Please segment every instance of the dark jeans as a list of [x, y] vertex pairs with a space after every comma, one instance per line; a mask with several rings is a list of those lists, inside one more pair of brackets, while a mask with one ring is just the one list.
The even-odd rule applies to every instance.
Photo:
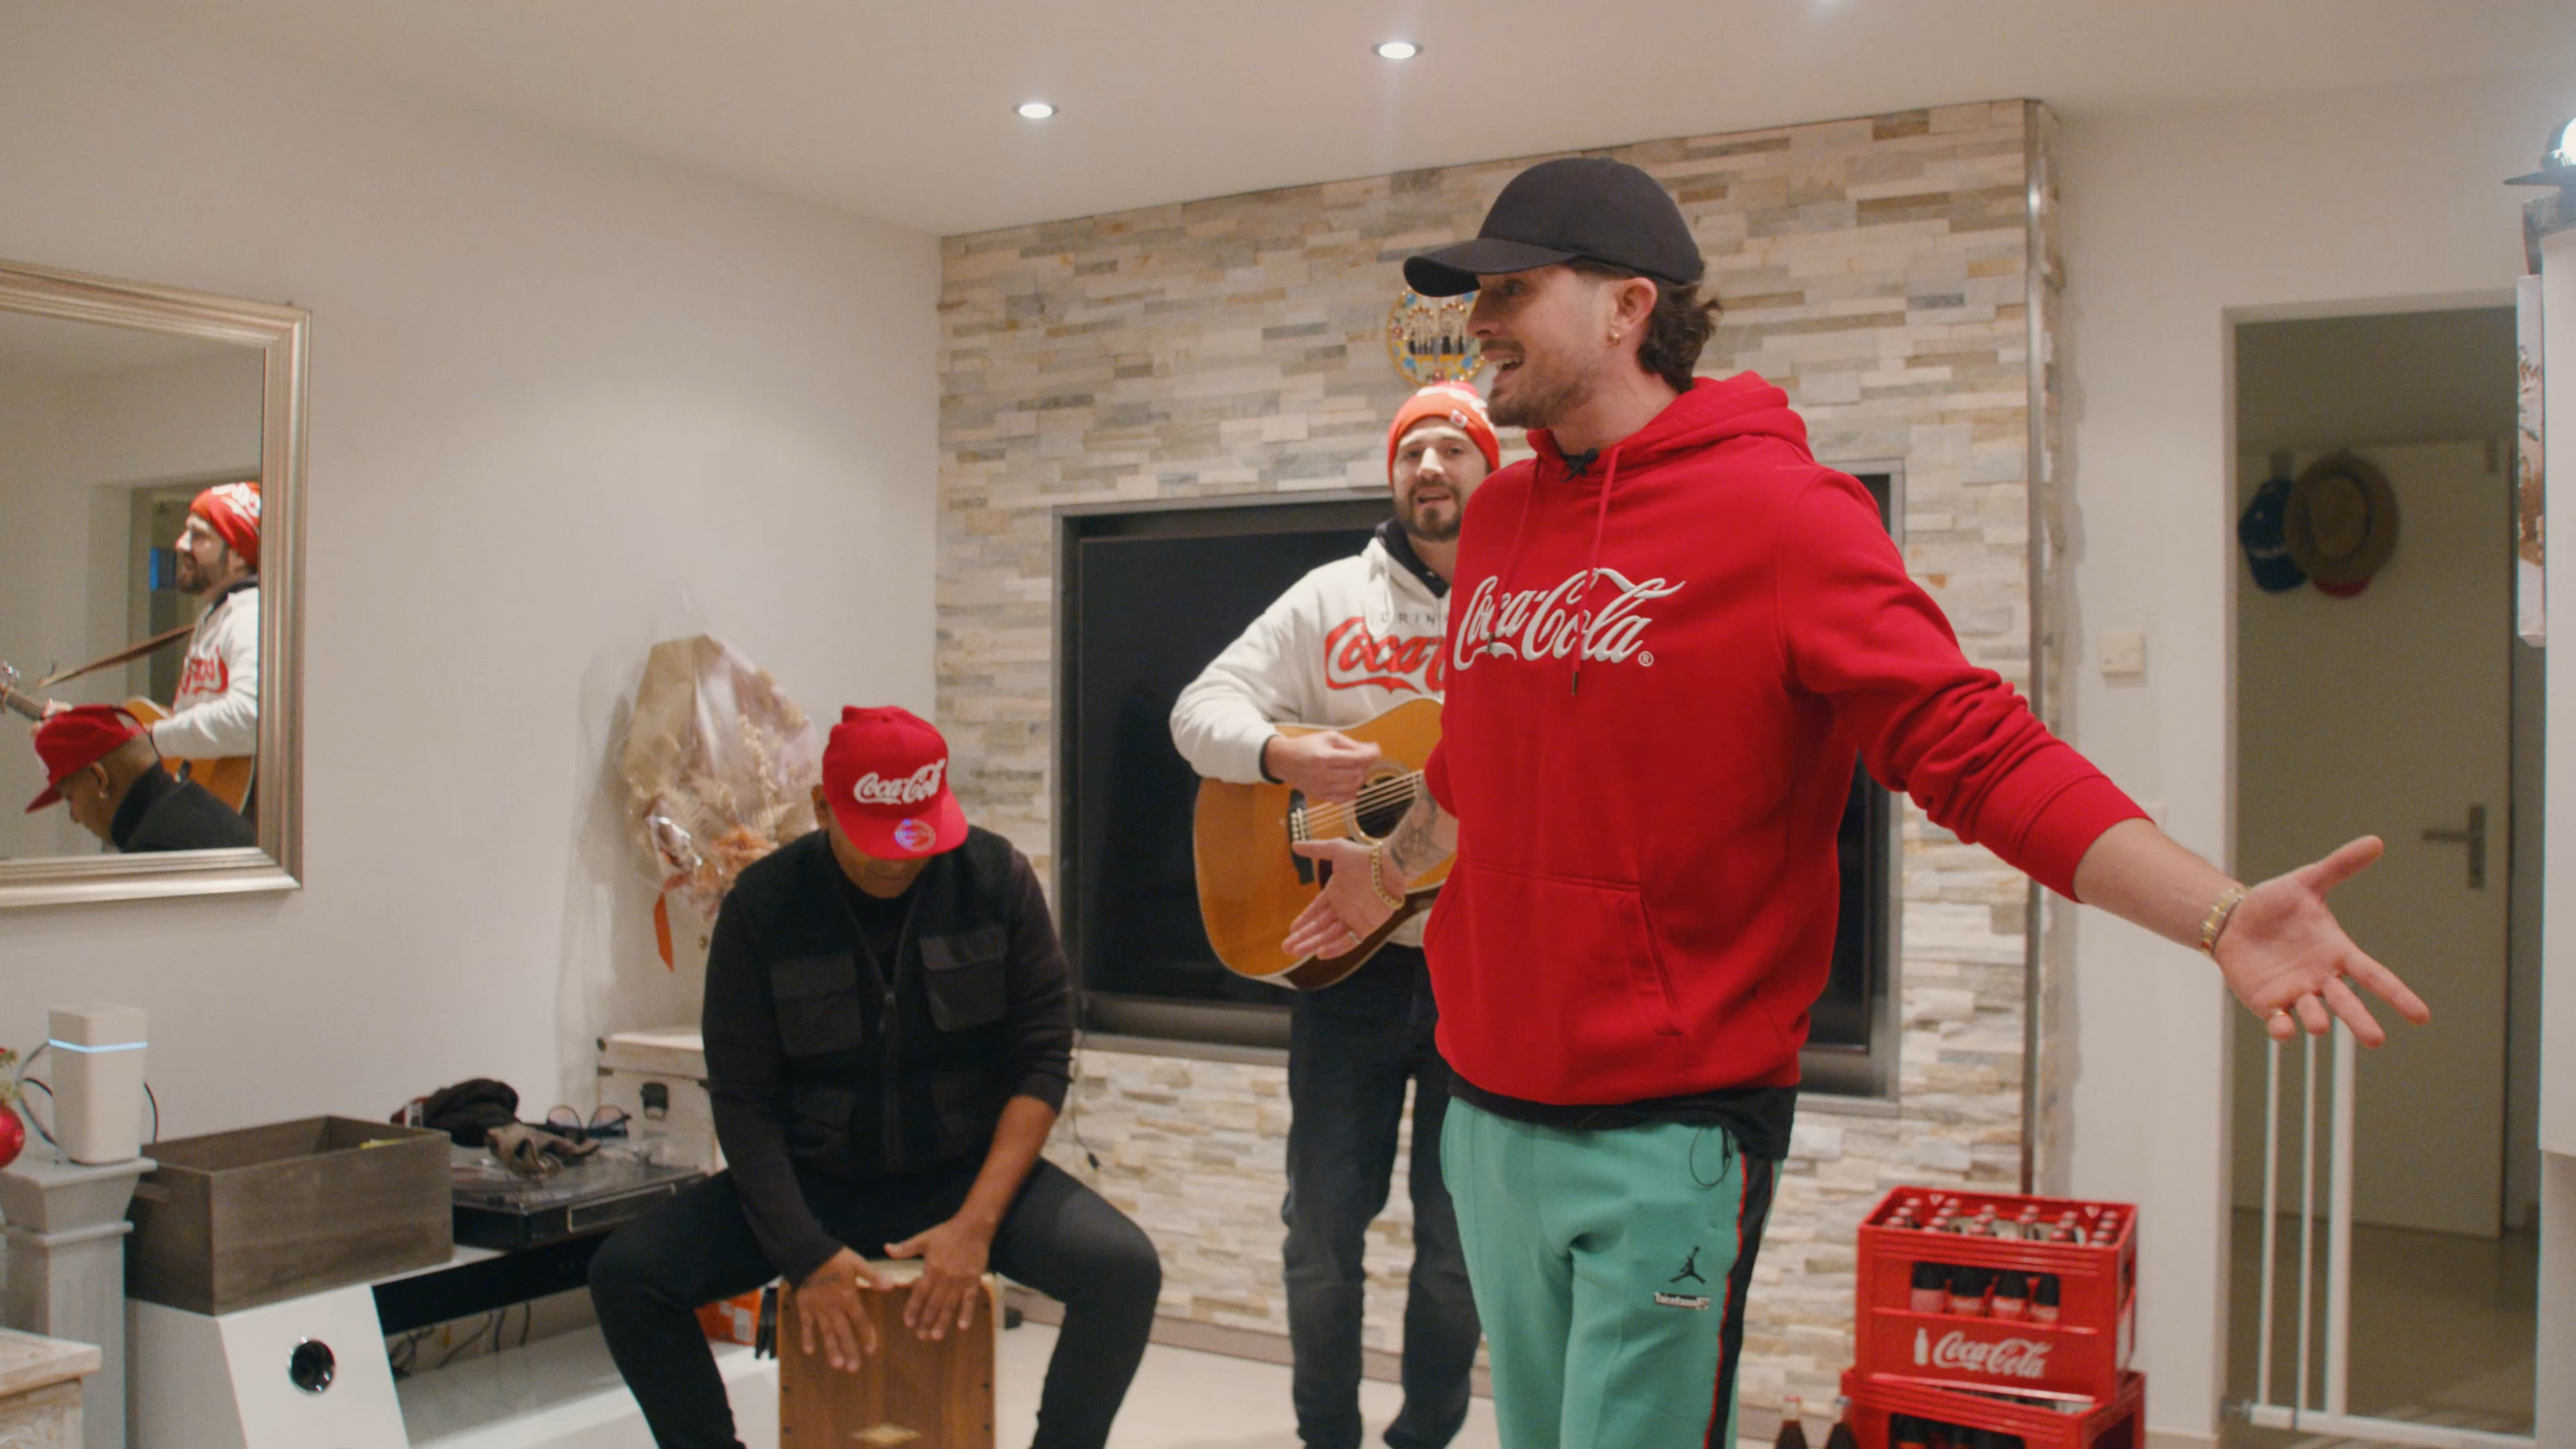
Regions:
[[1439, 1156], [1451, 1076], [1433, 1043], [1436, 1014], [1425, 959], [1418, 949], [1390, 946], [1343, 983], [1293, 999], [1289, 1082], [1292, 1116], [1287, 1159], [1285, 1282], [1294, 1361], [1293, 1400], [1307, 1449], [1358, 1449], [1365, 1433], [1357, 1395], [1362, 1372], [1365, 1230], [1388, 1200], [1408, 1079], [1415, 1093], [1408, 1182], [1414, 1211], [1414, 1258], [1408, 1287], [1401, 1365], [1404, 1406], [1385, 1436], [1393, 1449], [1442, 1449], [1465, 1420], [1480, 1327]]
[[[604, 1336], [661, 1449], [740, 1449], [729, 1406], [695, 1307], [749, 1291], [778, 1276], [752, 1236], [730, 1173], [718, 1175], [617, 1231], [591, 1261], [589, 1283]], [[1146, 1346], [1160, 1285], [1159, 1256], [1144, 1232], [1094, 1191], [1042, 1160], [1003, 1219], [989, 1253], [992, 1270], [1065, 1303], [1066, 1313], [1041, 1398], [1035, 1449], [1101, 1449]], [[801, 1177], [805, 1198], [832, 1237], [869, 1255], [948, 1219], [961, 1206], [981, 1163], [895, 1181], [852, 1183]]]

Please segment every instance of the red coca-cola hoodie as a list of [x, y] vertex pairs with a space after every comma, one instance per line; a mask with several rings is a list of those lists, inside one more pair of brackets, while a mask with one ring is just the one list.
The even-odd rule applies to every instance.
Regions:
[[1440, 1011], [1439, 1044], [1454, 1069], [1484, 1092], [1546, 1104], [1618, 1104], [1739, 1087], [1795, 1084], [1811, 1006], [1826, 984], [1839, 904], [1835, 841], [1857, 753], [1878, 781], [1912, 795], [1937, 822], [2071, 897], [2076, 863], [2103, 830], [2143, 812], [2084, 759], [2049, 733], [2002, 678], [1965, 660], [1941, 611], [1911, 579], [1866, 490], [1811, 458], [1803, 423], [1780, 390], [1751, 373], [1698, 381], [1648, 424], [1574, 473], [1545, 431], [1529, 435], [1537, 456], [1489, 477], [1468, 507], [1450, 602], [1444, 740], [1426, 768], [1431, 793], [1460, 822], [1460, 852], [1425, 937]]

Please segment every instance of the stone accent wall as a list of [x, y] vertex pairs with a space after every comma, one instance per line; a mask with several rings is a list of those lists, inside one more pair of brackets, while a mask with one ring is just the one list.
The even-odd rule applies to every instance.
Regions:
[[[974, 815], [1042, 859], [1050, 838], [1052, 508], [1065, 504], [1383, 485], [1382, 426], [1408, 392], [1382, 340], [1406, 253], [1471, 234], [1497, 190], [1534, 157], [1235, 196], [949, 239], [943, 244], [939, 712], [956, 750], [955, 783]], [[2033, 661], [2033, 400], [2033, 300], [2032, 166], [2048, 144], [2045, 111], [2010, 100], [1612, 149], [1671, 186], [1698, 235], [1727, 314], [1701, 371], [1758, 370], [1789, 390], [1826, 462], [1903, 464], [1905, 555], [1951, 617], [1970, 656], [2027, 688]], [[1744, 1399], [1757, 1422], [1787, 1389], [1826, 1403], [1849, 1356], [1854, 1224], [1894, 1182], [2015, 1184], [2021, 1157], [2026, 886], [2015, 873], [1909, 811], [1904, 828], [1901, 1097], [1897, 1107], [1805, 1103], [1752, 1295]], [[1280, 1067], [1087, 1049], [1070, 1116], [1053, 1153], [1146, 1225], [1166, 1253], [1166, 1314], [1283, 1333], [1278, 1216], [1287, 1110]], [[1396, 1348], [1408, 1219], [1400, 1188], [1372, 1238], [1369, 1341]]]

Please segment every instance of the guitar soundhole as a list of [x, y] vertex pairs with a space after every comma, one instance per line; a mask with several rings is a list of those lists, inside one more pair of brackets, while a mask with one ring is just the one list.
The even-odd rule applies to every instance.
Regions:
[[1390, 788], [1391, 780], [1374, 780], [1364, 789], [1358, 803], [1357, 824], [1360, 832], [1373, 839], [1383, 838], [1399, 824], [1411, 806], [1414, 796], [1410, 789]]

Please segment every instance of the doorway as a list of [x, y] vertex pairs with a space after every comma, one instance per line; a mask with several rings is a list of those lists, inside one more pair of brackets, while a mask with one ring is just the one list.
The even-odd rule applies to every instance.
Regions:
[[[2507, 1433], [2530, 1433], [2535, 1280], [2540, 652], [2513, 636], [2514, 311], [2499, 307], [2241, 323], [2235, 328], [2238, 510], [2255, 505], [2251, 543], [2235, 560], [2236, 871], [2250, 881], [2303, 865], [2362, 833], [2383, 836], [2388, 854], [2333, 901], [2353, 935], [2434, 1005], [2436, 1025], [2361, 1055], [2353, 1080], [2350, 1413]], [[2322, 462], [2339, 457], [2383, 478], [2398, 519], [2394, 552], [2360, 585], [2327, 590], [2267, 554], [2263, 497], [2276, 503]], [[2234, 1044], [2230, 1400], [2252, 1401], [2257, 1385], [2269, 1046], [2259, 1024], [2239, 1020]], [[2313, 1119], [2323, 1161], [2333, 1074], [2320, 1071], [2315, 1117], [2301, 1111], [2302, 1046], [2281, 1055], [2282, 1213], [2274, 1219], [2276, 1315], [2294, 1324], [2301, 1304], [2297, 1175]], [[2270, 1362], [2275, 1403], [2293, 1398], [2281, 1385], [2322, 1382], [2323, 1330], [2301, 1375], [2295, 1336], [2276, 1331]], [[2227, 1443], [2262, 1446], [2320, 1441], [2231, 1423]], [[2311, 1279], [2311, 1302], [2322, 1323], [2323, 1285]]]

